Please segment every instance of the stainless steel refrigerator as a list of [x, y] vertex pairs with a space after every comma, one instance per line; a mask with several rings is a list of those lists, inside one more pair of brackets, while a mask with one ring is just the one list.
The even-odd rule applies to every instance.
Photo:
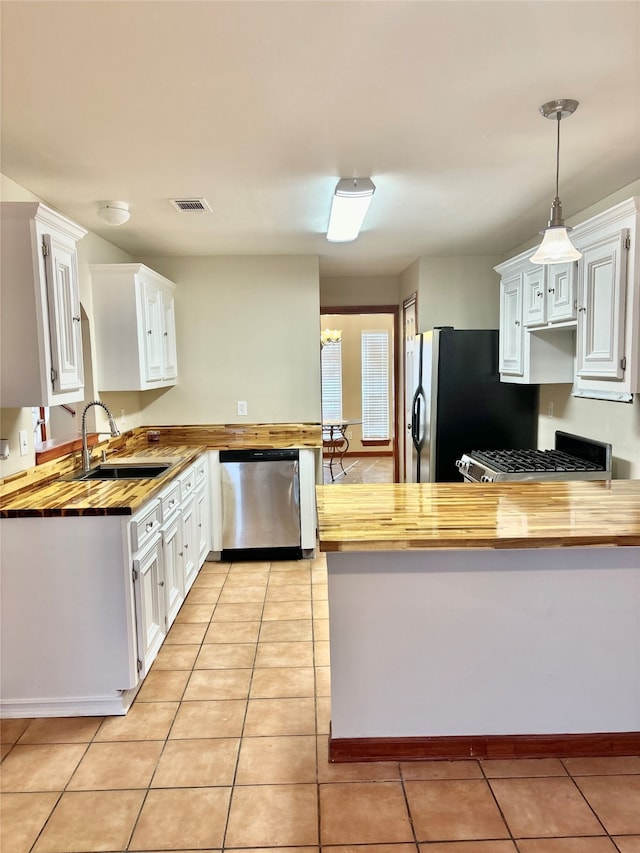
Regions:
[[412, 463], [406, 477], [407, 482], [461, 482], [461, 476], [454, 463], [463, 453], [481, 449], [519, 449], [536, 447], [538, 411], [538, 386], [500, 383], [498, 367], [498, 330], [456, 330], [447, 326], [416, 335], [416, 371], [411, 421]]

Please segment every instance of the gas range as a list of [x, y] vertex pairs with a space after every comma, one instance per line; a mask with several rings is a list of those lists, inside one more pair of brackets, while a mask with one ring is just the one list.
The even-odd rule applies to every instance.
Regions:
[[555, 450], [473, 450], [455, 462], [464, 480], [470, 482], [537, 481], [590, 480], [611, 479], [611, 445], [556, 430], [555, 437]]

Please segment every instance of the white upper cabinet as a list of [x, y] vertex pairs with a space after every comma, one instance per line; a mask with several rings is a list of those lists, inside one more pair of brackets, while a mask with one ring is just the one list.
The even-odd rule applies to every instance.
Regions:
[[573, 242], [583, 255], [578, 264], [578, 300], [576, 374], [573, 391], [574, 395], [630, 402], [634, 393], [640, 393], [640, 254], [638, 250], [640, 198], [635, 197], [592, 218], [574, 229]]
[[576, 319], [576, 295], [577, 263], [571, 263], [546, 266], [529, 263], [523, 268], [524, 290], [524, 313], [523, 318], [525, 327], [554, 326], [559, 323], [572, 324]]
[[634, 393], [640, 393], [640, 254], [636, 250], [639, 228], [640, 198], [632, 198], [575, 227], [571, 239], [583, 255], [577, 263], [550, 265], [532, 265], [529, 259], [534, 250], [529, 250], [495, 267], [500, 276], [500, 372], [502, 381], [528, 383], [573, 383], [573, 395], [630, 402]]
[[175, 326], [174, 283], [141, 264], [118, 264], [114, 265], [94, 265], [90, 266], [92, 279], [98, 386], [100, 391], [144, 390], [174, 385], [178, 376]]
[[1, 390], [3, 407], [54, 406], [84, 400], [81, 319], [76, 244], [86, 233], [85, 229], [43, 204], [27, 202], [6, 202], [2, 204], [1, 245], [2, 314], [1, 325]]
[[494, 268], [501, 274], [500, 298], [499, 370], [502, 381], [523, 384], [568, 383], [573, 381], [574, 365], [575, 330], [565, 323], [558, 327], [548, 321], [548, 283], [547, 271], [541, 265], [532, 265], [529, 259], [533, 250]]
[[524, 362], [522, 313], [523, 275], [519, 270], [510, 275], [506, 275], [501, 281], [500, 288], [500, 314], [501, 318], [500, 327], [499, 368], [501, 373], [511, 374], [515, 376], [522, 376], [524, 372]]

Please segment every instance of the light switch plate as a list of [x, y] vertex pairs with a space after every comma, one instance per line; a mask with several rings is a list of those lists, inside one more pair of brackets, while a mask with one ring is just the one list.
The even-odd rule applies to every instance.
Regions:
[[27, 455], [28, 451], [28, 445], [27, 430], [19, 430], [19, 443], [20, 455], [23, 456]]
[[247, 401], [237, 401], [237, 412], [238, 416], [247, 416], [248, 413], [247, 408]]

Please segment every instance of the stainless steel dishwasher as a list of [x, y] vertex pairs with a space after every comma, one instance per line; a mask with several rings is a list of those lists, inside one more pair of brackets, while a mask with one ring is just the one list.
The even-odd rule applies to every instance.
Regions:
[[223, 533], [222, 538], [223, 556], [256, 558], [266, 551], [275, 557], [279, 555], [285, 558], [299, 558], [301, 554], [299, 465], [299, 451], [289, 449], [247, 450], [220, 451], [222, 493]]

